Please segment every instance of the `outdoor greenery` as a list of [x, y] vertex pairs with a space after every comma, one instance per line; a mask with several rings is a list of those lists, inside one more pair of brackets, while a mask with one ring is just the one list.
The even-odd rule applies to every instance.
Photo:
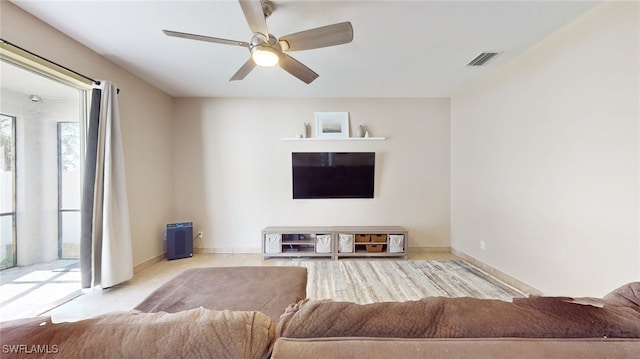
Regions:
[[14, 118], [4, 115], [0, 115], [0, 152], [3, 158], [1, 162], [2, 167], [0, 170], [7, 171], [12, 171], [13, 161], [12, 162], [13, 154], [14, 128]]
[[63, 122], [59, 124], [60, 138], [60, 158], [63, 171], [72, 171], [78, 169], [80, 162], [80, 147], [79, 122]]

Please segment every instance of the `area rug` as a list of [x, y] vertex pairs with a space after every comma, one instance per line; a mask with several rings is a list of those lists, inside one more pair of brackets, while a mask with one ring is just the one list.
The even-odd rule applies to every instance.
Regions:
[[274, 265], [285, 266], [305, 266], [308, 270], [307, 297], [313, 299], [331, 299], [339, 301], [348, 301], [362, 304], [378, 302], [415, 300], [429, 296], [458, 297], [469, 297], [510, 301], [515, 297], [527, 296], [520, 291], [504, 283], [487, 273], [463, 260], [342, 260], [336, 261], [314, 260], [290, 260], [288, 261], [279, 261]]

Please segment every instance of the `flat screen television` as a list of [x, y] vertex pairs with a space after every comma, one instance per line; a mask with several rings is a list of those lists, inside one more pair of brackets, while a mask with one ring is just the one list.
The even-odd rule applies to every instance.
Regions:
[[350, 198], [374, 198], [375, 168], [375, 152], [292, 152], [292, 171], [293, 199]]

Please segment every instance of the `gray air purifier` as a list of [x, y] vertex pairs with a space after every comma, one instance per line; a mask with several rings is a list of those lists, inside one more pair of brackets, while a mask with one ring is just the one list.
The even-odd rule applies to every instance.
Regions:
[[177, 223], [167, 224], [166, 233], [166, 256], [167, 260], [171, 260], [185, 258], [193, 256], [193, 226], [192, 222], [183, 222], [181, 223]]

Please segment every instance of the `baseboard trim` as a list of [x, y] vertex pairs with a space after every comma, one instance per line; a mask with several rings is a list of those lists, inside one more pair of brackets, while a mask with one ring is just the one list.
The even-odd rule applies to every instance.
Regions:
[[504, 282], [525, 293], [533, 295], [543, 295], [543, 292], [493, 267], [488, 265], [477, 259], [461, 251], [451, 248], [451, 253], [465, 260], [478, 267], [484, 271], [494, 276]]
[[262, 253], [260, 248], [194, 248], [194, 254], [258, 254]]
[[408, 247], [407, 251], [409, 252], [407, 253], [451, 253], [451, 247]]
[[134, 266], [133, 270], [134, 274], [148, 268], [154, 264], [160, 262], [165, 258], [165, 254], [163, 253], [142, 262]]

